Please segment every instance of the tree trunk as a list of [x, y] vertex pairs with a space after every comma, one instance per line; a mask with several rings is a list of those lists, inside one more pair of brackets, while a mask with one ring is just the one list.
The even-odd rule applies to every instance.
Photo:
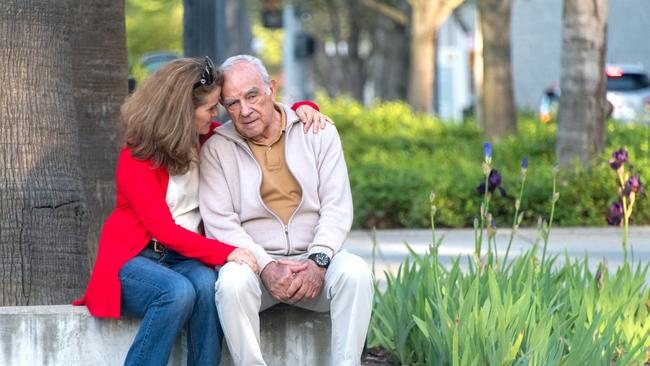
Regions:
[[0, 211], [0, 254], [2, 291], [0, 291], [0, 305], [64, 304], [82, 293], [86, 285], [88, 265], [85, 237], [87, 232], [87, 215], [80, 170], [77, 128], [73, 90], [73, 62], [71, 41], [73, 37], [73, 0], [48, 1], [44, 0], [5, 0], [0, 5], [0, 75], [2, 89], [0, 96]]
[[128, 68], [126, 46], [124, 0], [76, 0], [74, 8], [75, 30], [73, 36], [73, 63], [75, 102], [79, 133], [82, 178], [88, 207], [88, 233], [86, 241], [91, 269], [95, 258], [103, 222], [115, 206], [115, 170], [120, 146], [119, 109], [127, 93], [127, 84]]
[[497, 139], [516, 132], [516, 111], [514, 103], [511, 61], [510, 32], [512, 0], [479, 0], [478, 5], [481, 29], [483, 40], [483, 81], [479, 96], [480, 100], [481, 119], [479, 123], [483, 128], [486, 136], [491, 139]]
[[437, 30], [446, 20], [456, 7], [461, 4], [464, 0], [408, 0], [411, 7], [411, 32], [408, 100], [414, 110], [421, 112], [432, 112], [432, 107], [435, 89], [435, 68], [436, 60], [435, 55]]
[[227, 43], [225, 46], [225, 57], [228, 57], [239, 54], [249, 54], [253, 51], [251, 50], [252, 38], [252, 28], [247, 5], [248, 1], [240, 0], [225, 0], [224, 8], [225, 12], [224, 17]]
[[439, 24], [431, 24], [432, 16], [428, 13], [432, 11], [433, 6], [418, 8], [413, 4], [411, 25], [412, 29], [410, 48], [409, 90], [408, 97], [409, 103], [415, 111], [427, 113], [432, 112], [432, 104], [434, 93], [434, 87], [435, 47], [436, 31]]
[[366, 61], [368, 59], [367, 55], [363, 55], [361, 47], [364, 27], [358, 20], [362, 16], [364, 8], [355, 0], [347, 4], [347, 15], [346, 19], [350, 28], [348, 40], [348, 54], [346, 72], [346, 77], [348, 88], [351, 92], [353, 98], [357, 100], [363, 101], [364, 95], [364, 87], [366, 83], [367, 76]]
[[604, 71], [608, 13], [607, 0], [565, 0], [563, 14], [563, 40], [560, 108], [558, 118], [557, 154], [560, 165], [571, 165], [576, 160], [582, 164], [588, 164], [603, 151], [605, 140], [606, 102], [605, 95], [606, 77]]
[[391, 27], [379, 28], [373, 33], [373, 43], [378, 49], [373, 57], [372, 72], [371, 78], [375, 81], [375, 95], [380, 98], [386, 100], [403, 100], [407, 99], [408, 91], [408, 81], [404, 76], [408, 71], [410, 66], [408, 54], [409, 50], [409, 37], [408, 33], [404, 27], [397, 25]]

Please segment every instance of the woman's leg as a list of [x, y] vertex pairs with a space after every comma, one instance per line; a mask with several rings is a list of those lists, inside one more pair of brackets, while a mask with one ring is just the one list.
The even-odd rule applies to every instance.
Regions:
[[137, 256], [126, 263], [119, 272], [119, 276], [122, 288], [121, 293], [121, 307], [123, 314], [143, 318], [139, 329], [129, 350], [124, 365], [166, 366], [176, 337], [192, 313], [195, 304], [196, 294], [194, 287], [190, 281], [182, 275], [160, 264], [156, 261], [142, 256]]
[[196, 293], [196, 301], [188, 325], [187, 343], [188, 347], [188, 366], [215, 366], [219, 364], [221, 353], [223, 334], [214, 300], [216, 278], [218, 273], [213, 269], [193, 259], [183, 259], [169, 268], [185, 276], [192, 284]]

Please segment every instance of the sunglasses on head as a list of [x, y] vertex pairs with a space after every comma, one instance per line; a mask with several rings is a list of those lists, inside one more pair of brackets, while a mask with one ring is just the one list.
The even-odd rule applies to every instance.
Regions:
[[207, 56], [205, 58], [205, 64], [202, 70], [201, 77], [198, 82], [195, 83], [193, 88], [196, 89], [197, 87], [211, 85], [214, 81], [214, 76], [213, 72], [214, 66], [211, 59]]

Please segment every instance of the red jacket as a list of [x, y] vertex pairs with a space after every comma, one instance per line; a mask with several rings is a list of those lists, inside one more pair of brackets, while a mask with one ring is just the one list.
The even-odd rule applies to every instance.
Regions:
[[[228, 256], [235, 248], [218, 240], [210, 239], [177, 225], [174, 220], [165, 199], [170, 175], [165, 167], [153, 168], [151, 160], [141, 161], [132, 157], [130, 149], [123, 147], [118, 160], [116, 175], [116, 207], [106, 221], [103, 228], [96, 260], [85, 294], [81, 299], [73, 301], [73, 305], [86, 305], [90, 313], [95, 317], [120, 318], [121, 285], [118, 274], [122, 266], [140, 252], [153, 237], [174, 251], [187, 257], [194, 258], [211, 267], [224, 264]], [[212, 136], [214, 128], [220, 125], [215, 122], [210, 132], [201, 138], [201, 142]], [[301, 102], [291, 106], [294, 110], [304, 103], [319, 109], [313, 103]]]

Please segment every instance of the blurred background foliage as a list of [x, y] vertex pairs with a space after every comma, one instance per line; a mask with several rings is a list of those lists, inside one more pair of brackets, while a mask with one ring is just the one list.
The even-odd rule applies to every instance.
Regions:
[[[425, 227], [429, 225], [429, 192], [434, 191], [437, 195], [437, 224], [443, 227], [471, 227], [474, 217], [478, 215], [481, 198], [475, 190], [482, 181], [483, 136], [472, 119], [459, 124], [443, 123], [429, 115], [415, 114], [405, 102], [378, 102], [370, 108], [344, 98], [330, 99], [321, 94], [317, 99], [322, 111], [333, 118], [341, 135], [349, 171], [355, 207], [354, 225], [358, 228]], [[556, 124], [542, 124], [531, 114], [519, 114], [518, 133], [493, 144], [493, 167], [501, 173], [507, 197], [496, 194], [490, 206], [499, 227], [510, 226], [521, 177], [521, 161], [524, 156], [529, 156], [528, 175], [522, 209], [526, 212], [523, 225], [530, 226], [535, 225], [539, 215], [548, 213], [552, 188], [552, 171], [555, 160]], [[560, 196], [555, 215], [556, 224], [563, 226], [604, 226], [609, 204], [617, 198], [615, 173], [607, 163], [612, 151], [621, 147], [629, 149], [631, 166], [643, 177], [650, 176], [650, 157], [647, 144], [650, 128], [638, 125], [622, 125], [610, 121], [608, 125], [608, 146], [605, 153], [594, 163], [593, 168], [576, 168], [560, 171], [558, 183]], [[635, 224], [650, 224], [650, 211], [646, 200], [637, 200], [637, 207], [633, 217]]]
[[[128, 57], [130, 73], [139, 83], [148, 76], [148, 72], [141, 61], [143, 55], [153, 52], [172, 52], [179, 55], [183, 55], [183, 0], [126, 0], [126, 24]], [[272, 75], [281, 71], [282, 61], [282, 44], [283, 30], [266, 28], [262, 26], [258, 16], [253, 21], [252, 31], [254, 38], [254, 51], [264, 62]], [[252, 3], [254, 10], [260, 5], [256, 3]]]
[[146, 78], [147, 73], [140, 61], [142, 56], [148, 52], [169, 51], [182, 55], [183, 51], [182, 35], [183, 31], [183, 0], [126, 0], [125, 15], [129, 69], [132, 76], [139, 82]]
[[282, 47], [283, 35], [284, 33], [282, 29], [277, 29], [265, 28], [258, 19], [255, 19], [252, 26], [252, 30], [254, 39], [254, 44], [253, 48], [259, 58], [263, 60], [270, 74], [273, 75], [279, 73], [282, 67]]

